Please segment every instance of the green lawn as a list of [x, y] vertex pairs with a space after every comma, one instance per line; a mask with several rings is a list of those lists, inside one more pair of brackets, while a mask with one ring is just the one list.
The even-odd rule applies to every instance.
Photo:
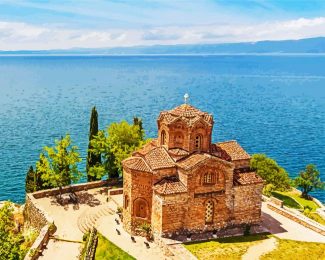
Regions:
[[[234, 260], [241, 259], [248, 249], [250, 247], [262, 241], [269, 238], [273, 235], [262, 234], [258, 235], [254, 235], [226, 238], [222, 238], [211, 241], [187, 243], [183, 246], [199, 259], [210, 260], [221, 260], [225, 259]], [[325, 243], [320, 243], [297, 241], [275, 238], [277, 239], [277, 248], [267, 254], [264, 255], [259, 259], [264, 260], [278, 260], [276, 259], [295, 260], [299, 259], [306, 260], [321, 260], [325, 259]]]
[[260, 242], [265, 239], [269, 239], [269, 235], [265, 234], [260, 234], [258, 235], [253, 235], [236, 237], [222, 238], [217, 239], [205, 242], [189, 243], [184, 244], [185, 248], [186, 248], [194, 255], [199, 259], [212, 260], [221, 260], [225, 259], [230, 260], [241, 259], [242, 255], [247, 251], [249, 247]]
[[305, 242], [297, 241], [282, 239], [278, 239], [278, 245], [276, 249], [265, 255], [264, 255], [259, 259], [264, 260], [271, 260], [278, 259], [295, 260], [299, 259], [318, 260], [325, 259], [325, 243], [321, 243]]
[[274, 192], [271, 192], [272, 196], [273, 196], [278, 199], [282, 200], [284, 205], [291, 208], [300, 209], [303, 207], [296, 201], [294, 199], [283, 192], [276, 191], [272, 191]]
[[276, 191], [272, 192], [272, 195], [277, 198], [283, 200], [285, 206], [298, 209], [305, 208], [303, 207], [307, 206], [311, 208], [311, 212], [315, 212], [318, 207], [319, 209], [319, 207], [314, 201], [308, 200], [305, 199], [300, 197], [300, 195], [297, 191], [293, 190], [293, 191], [286, 192], [282, 192]]
[[99, 233], [98, 234], [98, 243], [96, 251], [95, 260], [104, 260], [108, 259], [125, 260], [131, 260], [136, 259], [130, 255], [114, 244]]

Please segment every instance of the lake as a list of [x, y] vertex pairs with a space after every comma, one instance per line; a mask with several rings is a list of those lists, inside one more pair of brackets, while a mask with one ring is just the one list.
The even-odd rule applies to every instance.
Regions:
[[[26, 173], [30, 165], [35, 165], [43, 146], [53, 144], [55, 139], [70, 133], [73, 141], [80, 149], [81, 156], [85, 159], [88, 142], [89, 119], [92, 106], [96, 106], [99, 114], [100, 129], [103, 129], [112, 122], [124, 119], [131, 123], [134, 115], [143, 119], [147, 137], [155, 137], [157, 130], [156, 120], [160, 111], [170, 109], [183, 103], [183, 97], [186, 92], [190, 95], [189, 103], [204, 111], [212, 112], [215, 122], [213, 136], [213, 142], [235, 139], [250, 153], [264, 153], [273, 158], [294, 177], [309, 163], [316, 164], [324, 181], [325, 172], [325, 56], [294, 56], [218, 55], [220, 56], [82, 56], [0, 56], [0, 67], [0, 201], [9, 199], [16, 202], [23, 202], [25, 193], [24, 186]], [[325, 191], [312, 193], [321, 201], [325, 202]]]

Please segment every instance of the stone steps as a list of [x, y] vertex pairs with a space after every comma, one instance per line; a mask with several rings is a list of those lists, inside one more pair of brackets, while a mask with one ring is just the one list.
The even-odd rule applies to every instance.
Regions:
[[79, 216], [78, 221], [78, 226], [79, 230], [83, 233], [85, 233], [90, 230], [94, 227], [97, 227], [97, 223], [98, 221], [101, 217], [115, 214], [115, 211], [108, 207], [108, 205], [102, 205], [95, 208], [88, 209]]

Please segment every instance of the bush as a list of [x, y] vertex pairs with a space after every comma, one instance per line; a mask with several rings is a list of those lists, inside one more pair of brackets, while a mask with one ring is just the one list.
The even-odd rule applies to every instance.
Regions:
[[263, 194], [268, 197], [272, 196], [272, 192], [275, 191], [275, 186], [272, 184], [268, 184], [264, 186], [263, 190]]
[[244, 235], [245, 236], [251, 235], [250, 234], [250, 230], [251, 226], [247, 224], [246, 226], [245, 224]]

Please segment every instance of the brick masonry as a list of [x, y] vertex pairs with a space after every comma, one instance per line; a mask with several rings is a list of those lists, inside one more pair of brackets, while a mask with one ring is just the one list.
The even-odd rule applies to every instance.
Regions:
[[[213, 125], [212, 115], [200, 111], [189, 105], [182, 105], [172, 110], [162, 112], [158, 118], [158, 138], [123, 162], [123, 194], [124, 198], [123, 223], [124, 228], [130, 233], [135, 234], [139, 232], [139, 226], [143, 223], [150, 223], [155, 237], [169, 237], [174, 235], [215, 231], [231, 227], [258, 224], [261, 220], [261, 209], [263, 180], [249, 170], [250, 157], [235, 140], [223, 145], [227, 151], [211, 143], [211, 137]], [[237, 172], [241, 174], [240, 178], [234, 177]], [[163, 158], [161, 154], [167, 154]], [[156, 159], [153, 154], [157, 155]]]

